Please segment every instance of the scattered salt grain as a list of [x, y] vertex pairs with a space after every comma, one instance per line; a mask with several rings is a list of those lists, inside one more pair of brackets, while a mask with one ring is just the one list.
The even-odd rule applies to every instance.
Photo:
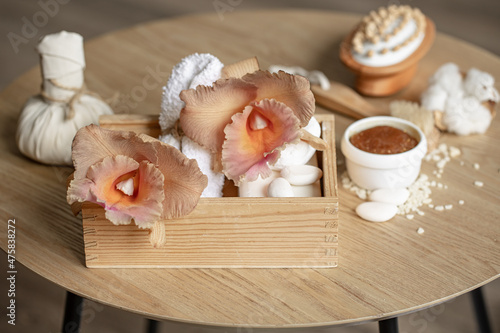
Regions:
[[408, 220], [413, 220], [414, 219], [414, 215], [412, 214], [407, 214], [406, 217]]
[[430, 200], [430, 196], [432, 192], [429, 186], [429, 182], [427, 174], [421, 174], [417, 180], [413, 184], [408, 187], [408, 191], [410, 192], [410, 196], [404, 204], [398, 206], [398, 215], [405, 215], [415, 211], [424, 204], [425, 201]]
[[465, 165], [464, 161], [460, 161], [460, 166], [464, 166]]
[[434, 209], [434, 205], [433, 204], [429, 204], [428, 207], [432, 209], [433, 207]]
[[477, 187], [483, 187], [484, 183], [481, 181], [474, 181], [474, 185]]
[[439, 161], [436, 165], [439, 169], [443, 169], [445, 166], [447, 162], [446, 159], [443, 159]]
[[417, 233], [421, 235], [422, 234], [426, 231], [422, 228], [420, 226], [417, 230]]
[[459, 205], [463, 205], [464, 204], [464, 200], [460, 200], [458, 201]]
[[450, 210], [454, 207], [453, 206], [452, 204], [448, 204], [444, 206], [446, 210]]
[[480, 165], [478, 163], [474, 163], [473, 166], [475, 170], [479, 170], [480, 169]]
[[417, 214], [421, 216], [424, 216], [425, 214], [423, 211], [419, 210], [417, 210]]
[[461, 151], [457, 147], [451, 146], [449, 148], [449, 153], [452, 158], [455, 158], [461, 155]]
[[444, 210], [444, 206], [442, 205], [437, 205], [439, 206], [435, 206], [434, 209], [437, 211], [443, 211]]

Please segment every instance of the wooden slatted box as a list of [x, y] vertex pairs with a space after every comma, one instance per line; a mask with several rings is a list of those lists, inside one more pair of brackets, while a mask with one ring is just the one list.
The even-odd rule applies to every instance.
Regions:
[[[135, 224], [115, 226], [104, 217], [104, 208], [92, 203], [84, 203], [82, 210], [86, 265], [91, 268], [116, 268], [120, 267], [151, 268], [171, 268], [260, 267], [264, 268], [285, 267], [335, 267], [338, 263], [338, 198], [336, 169], [334, 115], [315, 115], [322, 127], [322, 138], [330, 145], [326, 151], [316, 153], [318, 165], [323, 171], [321, 182], [322, 197], [292, 198], [241, 198], [237, 196], [237, 190], [231, 181], [226, 181], [223, 198], [201, 198], [195, 210], [185, 217], [166, 221], [166, 244], [160, 248], [153, 248], [149, 241], [149, 230], [141, 230]], [[160, 132], [157, 116], [131, 115], [115, 115], [101, 117], [100, 125], [104, 128], [135, 131], [157, 137]]]

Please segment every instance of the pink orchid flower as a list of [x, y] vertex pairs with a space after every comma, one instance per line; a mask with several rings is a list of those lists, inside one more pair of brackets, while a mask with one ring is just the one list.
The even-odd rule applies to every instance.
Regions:
[[233, 180], [237, 185], [244, 180], [251, 181], [256, 179], [259, 175], [264, 178], [272, 174], [269, 165], [273, 165], [279, 158], [281, 150], [288, 144], [297, 142], [302, 136], [301, 127], [307, 125], [315, 110], [315, 102], [308, 80], [304, 77], [288, 74], [282, 71], [275, 73], [259, 70], [238, 78], [221, 79], [215, 82], [212, 87], [204, 86], [182, 91], [180, 97], [186, 104], [180, 115], [180, 124], [185, 134], [193, 140], [210, 150], [221, 159], [222, 169], [228, 179]]
[[133, 220], [141, 228], [152, 228], [154, 224], [160, 220], [176, 218], [189, 214], [196, 206], [203, 190], [207, 184], [207, 177], [201, 173], [196, 161], [189, 159], [175, 148], [150, 137], [130, 132], [107, 130], [95, 125], [90, 125], [79, 130], [74, 139], [72, 149], [72, 156], [75, 169], [74, 176], [69, 185], [67, 193], [67, 200], [70, 205], [87, 201], [96, 203], [104, 207], [106, 218], [114, 224], [129, 224]]

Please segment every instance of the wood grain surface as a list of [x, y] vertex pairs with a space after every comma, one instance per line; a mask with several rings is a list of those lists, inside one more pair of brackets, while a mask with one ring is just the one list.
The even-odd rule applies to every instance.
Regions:
[[[377, 224], [361, 221], [352, 211], [361, 200], [340, 187], [339, 267], [332, 269], [87, 269], [84, 264], [82, 227], [80, 219], [74, 217], [65, 202], [65, 182], [72, 169], [40, 165], [23, 157], [16, 147], [14, 139], [16, 124], [20, 109], [29, 96], [38, 93], [40, 85], [39, 69], [35, 68], [12, 83], [0, 95], [1, 122], [0, 171], [3, 181], [0, 186], [0, 246], [6, 250], [6, 225], [9, 218], [16, 218], [17, 259], [30, 269], [63, 287], [92, 300], [156, 318], [209, 325], [255, 327], [306, 327], [343, 324], [376, 320], [414, 311], [448, 300], [497, 278], [500, 270], [500, 230], [498, 205], [500, 196], [500, 121], [497, 117], [486, 134], [467, 137], [444, 135], [440, 141], [461, 148], [462, 156], [449, 161], [441, 181], [448, 189], [433, 189], [432, 197], [434, 204], [455, 204], [452, 210], [440, 212], [424, 207], [425, 216], [417, 216], [411, 221], [399, 216], [387, 223]], [[237, 12], [221, 21], [216, 15], [191, 16], [146, 24], [108, 34], [86, 43], [87, 87], [107, 98], [119, 91], [122, 97], [116, 109], [124, 112], [148, 114], [159, 112], [161, 89], [172, 67], [183, 57], [194, 52], [209, 52], [216, 55], [226, 64], [257, 55], [263, 69], [272, 64], [294, 65], [323, 70], [331, 79], [351, 86], [354, 78], [338, 59], [339, 43], [360, 17], [331, 12], [291, 11]], [[469, 44], [438, 33], [434, 46], [422, 60], [415, 78], [406, 89], [394, 96], [368, 101], [385, 110], [390, 100], [403, 98], [416, 101], [430, 75], [443, 63], [453, 61], [464, 69], [475, 66], [500, 79], [500, 59]], [[337, 142], [351, 119], [336, 115]], [[433, 179], [434, 163], [424, 163], [422, 171]], [[338, 156], [338, 175], [343, 174], [343, 158]], [[472, 186], [475, 179], [485, 182], [482, 188]], [[417, 227], [426, 229], [423, 235], [416, 234]], [[473, 169], [472, 163], [480, 163], [480, 170]], [[465, 200], [463, 207], [455, 203]]]

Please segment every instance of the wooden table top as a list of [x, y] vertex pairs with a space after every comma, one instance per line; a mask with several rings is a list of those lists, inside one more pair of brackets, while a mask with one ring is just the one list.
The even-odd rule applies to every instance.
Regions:
[[[39, 93], [41, 78], [37, 67], [16, 80], [0, 94], [1, 125], [0, 170], [2, 181], [0, 185], [0, 246], [7, 250], [7, 221], [14, 218], [16, 222], [16, 258], [23, 265], [60, 286], [89, 299], [154, 318], [209, 325], [260, 327], [306, 327], [343, 324], [382, 319], [414, 311], [451, 299], [497, 278], [500, 271], [500, 208], [500, 118], [496, 118], [486, 134], [467, 137], [444, 135], [440, 141], [461, 148], [462, 155], [448, 163], [441, 181], [448, 189], [433, 189], [432, 198], [435, 204], [455, 204], [453, 209], [441, 212], [423, 206], [424, 216], [416, 215], [413, 221], [399, 215], [389, 222], [380, 224], [366, 222], [355, 216], [354, 209], [362, 200], [340, 187], [339, 267], [327, 269], [87, 269], [84, 265], [84, 251], [81, 220], [73, 216], [65, 200], [65, 183], [71, 169], [41, 165], [24, 158], [17, 149], [14, 139], [17, 119], [23, 104], [29, 96]], [[354, 78], [341, 64], [338, 57], [339, 43], [360, 17], [332, 12], [281, 10], [227, 13], [221, 18], [215, 14], [191, 16], [149, 23], [107, 34], [86, 43], [86, 81], [89, 89], [107, 97], [118, 91], [125, 97], [119, 103], [119, 111], [149, 114], [159, 112], [162, 85], [166, 82], [171, 69], [182, 57], [195, 52], [210, 52], [227, 64], [252, 56], [258, 56], [262, 69], [272, 64], [295, 65], [324, 71], [331, 79], [352, 85]], [[410, 86], [396, 96], [369, 100], [384, 109], [392, 98], [417, 100], [429, 76], [443, 63], [453, 61], [466, 70], [474, 65], [500, 79], [500, 59], [492, 54], [449, 36], [438, 34], [430, 53], [421, 61], [418, 73]], [[337, 142], [351, 119], [336, 115]], [[424, 163], [422, 171], [433, 179], [433, 163]], [[342, 157], [338, 148], [339, 177], [344, 170]], [[482, 188], [472, 186], [475, 179], [485, 182]], [[420, 236], [416, 231], [421, 226], [426, 232]], [[480, 163], [480, 170], [473, 169], [473, 163]], [[456, 204], [464, 199], [465, 205]]]

